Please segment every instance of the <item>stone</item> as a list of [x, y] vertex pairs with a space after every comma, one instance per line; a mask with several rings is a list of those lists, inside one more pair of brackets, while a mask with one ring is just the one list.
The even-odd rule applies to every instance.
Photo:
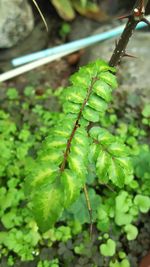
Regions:
[[0, 48], [9, 48], [17, 44], [19, 41], [24, 39], [32, 30], [34, 26], [34, 19], [31, 7], [27, 1], [25, 0], [12, 0], [14, 1], [8, 0], [0, 0]]
[[[137, 107], [141, 102], [146, 103], [150, 101], [150, 79], [149, 75], [150, 65], [149, 55], [150, 49], [150, 36], [149, 32], [135, 31], [134, 35], [133, 35], [128, 44], [127, 51], [129, 54], [133, 55], [138, 58], [132, 58], [124, 57], [122, 60], [117, 73], [119, 84], [119, 92], [126, 92], [130, 95], [128, 100], [131, 102], [131, 106], [134, 105], [134, 99], [135, 95], [140, 97], [140, 101], [137, 103]], [[86, 49], [84, 54], [81, 59], [80, 65], [84, 65], [99, 58], [104, 60], [109, 61], [115, 47], [115, 43], [118, 38], [114, 38], [105, 41], [93, 46]], [[100, 33], [97, 29], [94, 34]], [[100, 28], [100, 32], [103, 30]]]

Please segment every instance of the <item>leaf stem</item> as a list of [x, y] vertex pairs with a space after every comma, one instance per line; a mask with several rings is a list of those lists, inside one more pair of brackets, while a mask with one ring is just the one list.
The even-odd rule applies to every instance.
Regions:
[[92, 237], [93, 225], [93, 221], [92, 210], [90, 201], [87, 188], [86, 184], [84, 184], [84, 188], [83, 186], [86, 201], [89, 214], [90, 220], [90, 230], [89, 228], [90, 232], [90, 239]]

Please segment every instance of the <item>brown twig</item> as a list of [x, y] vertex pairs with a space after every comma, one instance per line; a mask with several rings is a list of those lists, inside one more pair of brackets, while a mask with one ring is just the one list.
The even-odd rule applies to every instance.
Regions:
[[124, 56], [128, 53], [126, 53], [126, 48], [131, 36], [132, 36], [134, 30], [139, 22], [144, 21], [146, 22], [144, 17], [145, 13], [145, 10], [149, 0], [137, 0], [135, 4], [131, 13], [127, 16], [124, 17], [128, 18], [128, 21], [124, 30], [119, 40], [116, 45], [115, 49], [109, 63], [110, 66], [117, 66], [120, 62], [123, 56]]
[[87, 188], [86, 185], [87, 184], [84, 184], [84, 188], [83, 186], [86, 201], [89, 214], [90, 220], [90, 230], [89, 228], [90, 235], [90, 239], [92, 237], [93, 225], [93, 221], [92, 210], [90, 201]]

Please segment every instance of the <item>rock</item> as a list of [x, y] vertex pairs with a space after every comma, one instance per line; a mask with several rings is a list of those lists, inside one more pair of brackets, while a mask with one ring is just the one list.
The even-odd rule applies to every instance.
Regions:
[[[129, 43], [127, 51], [138, 58], [126, 58], [128, 57], [123, 58], [119, 67], [118, 74], [119, 88], [119, 92], [126, 92], [130, 95], [129, 99], [131, 107], [137, 99], [134, 99], [135, 95], [141, 97], [142, 103], [149, 102], [150, 98], [150, 80], [149, 73], [150, 67], [149, 52], [150, 36], [148, 32], [136, 31], [132, 37]], [[93, 61], [99, 58], [109, 61], [114, 49], [116, 39], [110, 39], [99, 44], [86, 49], [84, 54], [81, 59], [80, 65], [84, 65], [91, 61]], [[99, 31], [94, 32], [96, 35]], [[137, 101], [137, 106], [140, 103]], [[102, 30], [100, 27], [100, 31]]]
[[[71, 31], [69, 35], [69, 39], [70, 41], [74, 41], [88, 36], [91, 34], [92, 34], [93, 31], [99, 27], [100, 24], [101, 23], [90, 19], [84, 18], [86, 17], [80, 16], [78, 15], [77, 19], [74, 20], [71, 24]], [[84, 26], [81, 26], [82, 25]]]
[[1, 60], [0, 65], [13, 58], [21, 56], [25, 54], [31, 53], [44, 49], [48, 46], [48, 39], [49, 37], [45, 29], [45, 25], [44, 27], [43, 21], [39, 21], [34, 27], [34, 28], [30, 34], [22, 40], [20, 40], [17, 44], [10, 48], [4, 49], [0, 49], [0, 58]]
[[24, 39], [32, 30], [34, 26], [34, 20], [31, 8], [27, 1], [25, 0], [12, 0], [14, 1], [6, 0], [0, 0], [0, 48], [9, 48], [17, 44], [18, 42], [19, 41]]

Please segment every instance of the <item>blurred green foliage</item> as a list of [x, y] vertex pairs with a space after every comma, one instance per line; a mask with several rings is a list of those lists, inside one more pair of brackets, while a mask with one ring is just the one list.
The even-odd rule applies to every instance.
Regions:
[[[1, 105], [0, 116], [0, 149], [1, 153], [0, 162], [0, 212], [1, 226], [0, 239], [1, 261], [7, 259], [7, 266], [15, 266], [18, 260], [28, 262], [34, 260], [37, 267], [54, 267], [61, 266], [61, 257], [50, 259], [43, 259], [40, 255], [42, 246], [49, 249], [56, 246], [56, 244], [64, 244], [64, 252], [65, 246], [69, 240], [74, 240], [82, 234], [83, 238], [82, 241], [72, 247], [72, 252], [76, 255], [88, 255], [92, 258], [92, 249], [88, 246], [91, 242], [88, 231], [89, 217], [84, 197], [82, 193], [78, 200], [73, 204], [69, 210], [64, 212], [58, 224], [44, 234], [40, 233], [30, 210], [30, 205], [27, 203], [24, 195], [23, 186], [26, 170], [35, 156], [43, 139], [49, 132], [49, 130], [62, 115], [61, 108], [55, 111], [51, 109], [52, 104], [46, 103], [56, 103], [60, 108], [61, 97], [56, 97], [56, 93], [48, 89], [39, 96], [33, 87], [26, 87], [23, 95], [15, 89], [11, 88], [6, 91], [5, 102]], [[138, 121], [133, 119], [129, 120], [123, 119], [118, 116], [114, 107], [109, 109], [106, 118], [101, 118], [101, 125], [107, 128], [117, 135], [118, 140], [125, 142], [128, 146], [133, 159], [135, 179], [130, 181], [130, 186], [126, 185], [124, 189], [114, 191], [114, 187], [108, 188], [107, 186], [99, 184], [97, 178], [92, 175], [92, 167], [90, 176], [88, 179], [89, 195], [93, 211], [93, 219], [94, 225], [98, 234], [96, 238], [97, 245], [101, 254], [105, 257], [110, 257], [109, 267], [129, 267], [130, 265], [127, 256], [118, 243], [120, 235], [125, 235], [129, 241], [135, 239], [138, 233], [136, 222], [140, 214], [148, 212], [150, 205], [149, 197], [150, 193], [150, 150], [148, 145], [149, 131], [149, 125], [144, 123], [143, 119], [149, 115], [145, 106]], [[98, 266], [93, 263], [94, 267]], [[117, 259], [113, 259], [114, 255]]]

